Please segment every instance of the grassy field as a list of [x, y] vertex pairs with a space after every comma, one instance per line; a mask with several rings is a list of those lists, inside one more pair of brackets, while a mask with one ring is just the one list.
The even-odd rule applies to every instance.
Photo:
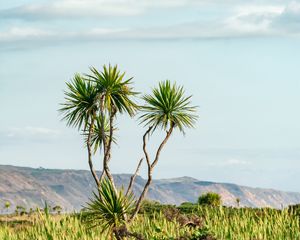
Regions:
[[[217, 239], [256, 240], [264, 239], [281, 240], [289, 239], [294, 240], [300, 239], [300, 218], [296, 211], [267, 209], [234, 208], [218, 207], [217, 208], [196, 206], [183, 208], [177, 208], [165, 206], [156, 207], [144, 209], [135, 221], [129, 226], [129, 230], [146, 239], [152, 240], [165, 239], [171, 240], [198, 239]], [[79, 214], [61, 215], [49, 215], [41, 213], [37, 213], [30, 216], [1, 216], [0, 237], [1, 240], [25, 240], [32, 239], [41, 240], [46, 239], [61, 240], [90, 239], [99, 240], [110, 239], [106, 232], [98, 228], [89, 229], [82, 221], [83, 216]]]

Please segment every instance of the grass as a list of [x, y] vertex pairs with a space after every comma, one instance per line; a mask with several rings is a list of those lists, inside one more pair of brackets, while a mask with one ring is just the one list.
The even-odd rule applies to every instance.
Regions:
[[210, 230], [214, 233], [217, 239], [234, 239], [238, 240], [243, 239], [247, 239], [251, 240], [258, 239], [272, 239], [280, 240], [289, 239], [293, 240], [300, 239], [300, 218], [295, 214], [287, 210], [261, 209], [243, 209], [221, 208], [216, 209], [212, 208], [207, 208], [203, 209], [200, 209], [198, 214], [202, 215], [205, 219], [205, 221]]
[[[206, 235], [214, 236], [216, 239], [251, 240], [262, 240], [266, 239], [279, 240], [295, 240], [300, 239], [300, 218], [296, 211], [286, 209], [282, 210], [268, 209], [233, 208], [221, 207], [202, 207], [196, 206], [188, 212], [183, 213], [171, 207], [165, 208], [158, 211], [149, 209], [138, 216], [136, 220], [129, 227], [130, 231], [140, 234], [147, 240], [204, 239], [210, 239], [202, 237]], [[89, 229], [82, 223], [80, 215], [76, 214], [64, 215], [50, 215], [39, 213], [31, 216], [15, 217], [9, 217], [7, 223], [5, 215], [0, 219], [1, 223], [0, 228], [0, 240], [26, 240], [30, 239], [39, 240], [80, 240], [100, 240], [109, 239], [105, 231], [102, 235], [102, 229], [97, 228], [93, 229]], [[182, 223], [196, 216], [202, 223], [194, 227]]]

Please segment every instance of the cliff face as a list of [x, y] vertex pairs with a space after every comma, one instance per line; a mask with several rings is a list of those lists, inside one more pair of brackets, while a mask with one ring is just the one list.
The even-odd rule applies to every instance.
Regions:
[[[38, 169], [0, 165], [0, 211], [4, 212], [3, 207], [5, 201], [10, 201], [12, 205], [10, 209], [14, 210], [16, 205], [21, 205], [29, 209], [30, 207], [35, 208], [38, 206], [43, 207], [45, 201], [52, 205], [61, 205], [65, 211], [79, 210], [85, 204], [95, 187], [93, 180], [89, 171], [81, 170], [62, 170]], [[156, 180], [155, 179], [148, 194], [148, 198], [158, 201], [162, 203], [177, 204], [184, 202], [196, 202], [197, 198], [203, 193], [209, 191], [220, 193], [224, 205], [235, 205], [235, 199], [239, 197], [241, 206], [260, 207], [268, 206], [278, 208], [291, 204], [300, 203], [300, 193], [285, 192], [269, 189], [252, 188], [233, 184], [199, 181], [196, 179], [186, 177], [172, 179]], [[118, 186], [122, 185], [127, 186], [129, 181], [130, 175], [126, 174], [119, 174], [114, 176]], [[137, 177], [134, 189], [134, 193], [140, 193], [145, 183], [144, 179]]]

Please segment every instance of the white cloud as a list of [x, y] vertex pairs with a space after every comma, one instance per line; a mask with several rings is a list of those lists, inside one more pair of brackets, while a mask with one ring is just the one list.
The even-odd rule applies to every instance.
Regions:
[[25, 126], [27, 127], [19, 128], [15, 127], [10, 129], [6, 131], [2, 131], [0, 134], [1, 141], [4, 143], [27, 142], [30, 141], [35, 141], [42, 142], [55, 139], [60, 135], [60, 131], [53, 129], [43, 127], [39, 127]]
[[300, 32], [300, 1], [293, 1], [287, 5], [279, 16], [272, 22], [271, 27], [275, 28], [281, 31], [282, 32], [290, 34], [299, 34]]
[[2, 32], [0, 32], [0, 42], [6, 42], [18, 40], [23, 40], [30, 39], [28, 40], [35, 39], [40, 39], [53, 37], [55, 34], [55, 33], [51, 31], [34, 28], [30, 27], [31, 28], [26, 27], [24, 28], [16, 27], [12, 27], [12, 28], [6, 31]]
[[87, 18], [114, 16], [132, 16], [140, 14], [150, 8], [154, 8], [158, 7], [162, 8], [171, 7], [177, 7], [185, 5], [190, 2], [195, 2], [190, 0], [56, 0], [51, 2], [41, 3], [35, 3], [22, 5], [17, 7], [4, 10], [1, 11], [0, 17], [5, 18], [10, 18], [33, 19], [49, 19], [82, 17]]
[[[226, 0], [228, 1], [220, 0], [54, 0], [49, 2], [39, 3], [34, 3], [26, 4], [11, 8], [5, 9], [0, 11], [0, 18], [18, 18], [26, 20], [47, 19], [57, 20], [57, 18], [92, 18], [112, 16], [133, 16], [141, 14], [153, 9], [166, 9], [182, 7], [192, 7], [196, 6], [199, 7], [215, 5], [216, 7], [221, 6], [235, 6], [244, 2], [240, 0]], [[254, 3], [260, 1], [250, 0]], [[267, 0], [263, 2], [271, 2]]]
[[280, 16], [284, 10], [284, 6], [278, 5], [275, 6], [271, 5], [262, 6], [250, 5], [243, 5], [245, 6], [240, 6], [235, 9], [235, 13], [224, 21], [225, 25], [227, 29], [237, 33], [245, 35], [245, 34], [262, 35], [271, 35], [275, 33], [274, 29], [270, 28], [270, 24], [273, 22], [276, 17]]
[[224, 165], [230, 166], [231, 165], [248, 165], [252, 164], [248, 161], [237, 159], [230, 159], [226, 161], [225, 160]]
[[116, 6], [116, 1], [109, 2], [86, 0], [88, 1], [70, 0], [64, 0], [62, 1], [54, 1], [49, 3], [41, 4], [29, 4], [5, 10], [2, 10], [1, 14], [2, 18], [16, 18], [32, 20], [37, 19], [52, 19], [63, 18], [86, 17], [92, 17], [115, 16], [123, 16], [134, 15], [139, 14], [141, 10], [137, 8], [132, 8], [125, 6], [121, 3]]
[[225, 20], [227, 27], [235, 32], [239, 32], [243, 34], [251, 34], [259, 36], [300, 36], [300, 0], [296, 1], [292, 1], [288, 3], [279, 5], [268, 5], [264, 6], [260, 5], [255, 5], [251, 6], [247, 5], [237, 7], [234, 15]]
[[70, 41], [93, 40], [102, 39], [106, 39], [115, 37], [118, 38], [122, 37], [122, 33], [128, 32], [129, 30], [125, 28], [94, 28], [82, 31], [60, 31], [46, 30], [38, 28], [32, 28], [34, 27], [26, 28], [14, 27], [4, 32], [0, 32], [0, 43], [15, 44], [15, 42], [23, 43], [27, 43], [23, 41], [32, 42], [47, 42]]
[[237, 166], [235, 167], [250, 166], [252, 163], [249, 161], [247, 161], [235, 158], [232, 158], [224, 161], [212, 162], [207, 164], [208, 166], [215, 167], [232, 167]]
[[12, 128], [8, 131], [8, 135], [9, 137], [13, 137], [18, 135], [22, 135], [39, 136], [55, 136], [59, 135], [60, 132], [57, 130], [41, 127], [37, 127], [27, 126], [23, 128], [15, 128], [17, 127]]

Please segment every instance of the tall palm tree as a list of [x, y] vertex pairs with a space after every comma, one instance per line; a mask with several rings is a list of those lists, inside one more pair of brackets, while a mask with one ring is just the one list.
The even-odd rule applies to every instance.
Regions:
[[115, 189], [114, 181], [108, 165], [111, 154], [111, 146], [114, 141], [113, 133], [116, 129], [114, 126], [114, 120], [117, 113], [127, 113], [132, 117], [135, 113], [137, 106], [132, 99], [137, 93], [132, 90], [131, 83], [132, 78], [128, 79], [124, 79], [125, 73], [120, 73], [116, 65], [113, 67], [109, 65], [109, 67], [104, 66], [103, 71], [99, 72], [96, 68], [90, 68], [91, 74], [80, 75], [76, 74], [73, 80], [67, 84], [67, 90], [65, 93], [65, 103], [62, 104], [63, 107], [59, 110], [64, 115], [62, 119], [67, 121], [67, 125], [83, 130], [86, 139], [86, 143], [88, 151], [88, 162], [94, 179], [98, 186], [105, 175], [103, 173], [99, 179], [93, 166], [92, 157], [92, 148], [94, 148], [94, 154], [102, 145], [103, 153], [103, 171], [110, 180]]
[[99, 106], [99, 110], [100, 116], [103, 120], [105, 115], [108, 115], [109, 121], [109, 135], [106, 139], [104, 124], [101, 125], [102, 138], [104, 155], [103, 160], [103, 170], [112, 184], [115, 190], [116, 190], [113, 178], [108, 164], [111, 154], [111, 145], [114, 139], [113, 134], [115, 129], [114, 126], [114, 121], [117, 113], [126, 113], [130, 115], [130, 116], [134, 116], [137, 106], [132, 99], [137, 93], [133, 91], [133, 89], [131, 86], [132, 82], [132, 78], [125, 79], [125, 73], [120, 73], [116, 64], [113, 68], [110, 64], [108, 69], [104, 64], [103, 71], [99, 72], [95, 67], [90, 68], [92, 74], [88, 74], [85, 76], [87, 80], [95, 84], [97, 95], [97, 103]]
[[[191, 105], [190, 96], [186, 97], [183, 87], [173, 84], [168, 80], [159, 83], [159, 87], [152, 89], [152, 94], [143, 96], [143, 100], [145, 101], [145, 105], [140, 108], [143, 113], [140, 117], [141, 123], [148, 127], [148, 128], [143, 137], [143, 149], [148, 168], [148, 178], [143, 190], [137, 202], [135, 210], [132, 215], [130, 220], [134, 219], [140, 208], [142, 200], [145, 198], [152, 180], [152, 176], [153, 170], [157, 163], [161, 152], [171, 135], [174, 129], [177, 128], [184, 134], [184, 128], [193, 128], [198, 117], [195, 113], [196, 107]], [[157, 150], [154, 160], [151, 161], [148, 153], [146, 147], [147, 142], [146, 141], [150, 134], [158, 128], [166, 131], [166, 135]]]
[[92, 160], [92, 136], [94, 128], [94, 125], [97, 114], [98, 107], [97, 104], [97, 93], [94, 82], [87, 81], [79, 74], [75, 74], [75, 75], [71, 82], [67, 83], [67, 91], [65, 91], [65, 103], [62, 104], [62, 108], [58, 110], [63, 114], [62, 120], [66, 120], [68, 126], [75, 127], [87, 133], [86, 143], [88, 151], [88, 161], [90, 170], [98, 187], [99, 185], [99, 179], [94, 168]]

